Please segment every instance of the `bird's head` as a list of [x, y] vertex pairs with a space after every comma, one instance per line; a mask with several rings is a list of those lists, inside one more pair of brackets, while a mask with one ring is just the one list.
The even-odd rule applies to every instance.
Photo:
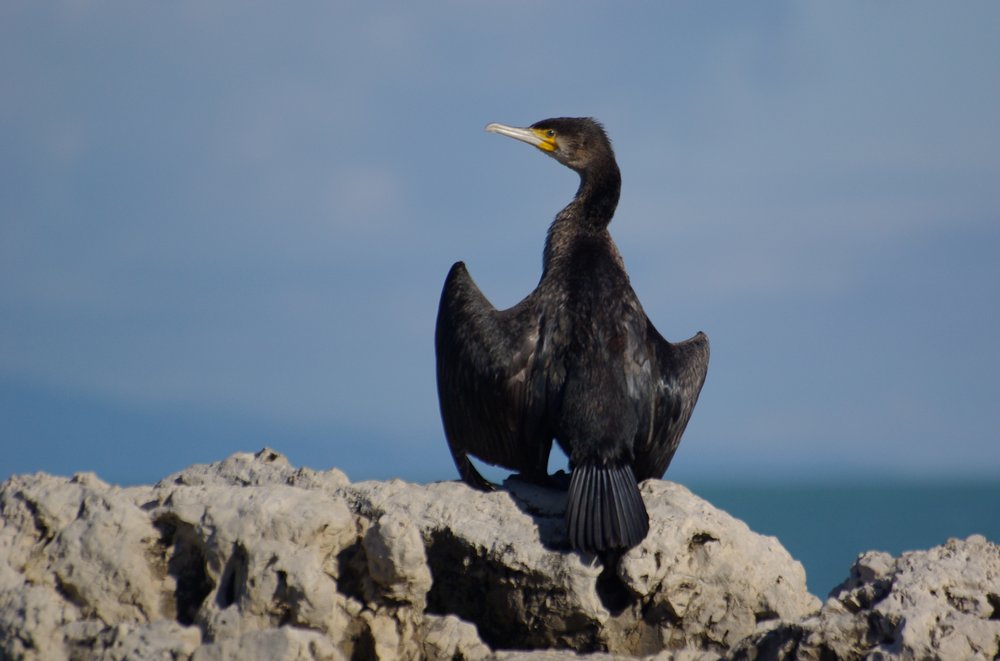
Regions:
[[566, 166], [582, 174], [594, 168], [599, 164], [614, 163], [614, 156], [610, 141], [600, 123], [591, 118], [564, 118], [543, 119], [525, 128], [513, 127], [496, 123], [486, 125], [485, 130], [507, 136], [533, 145]]

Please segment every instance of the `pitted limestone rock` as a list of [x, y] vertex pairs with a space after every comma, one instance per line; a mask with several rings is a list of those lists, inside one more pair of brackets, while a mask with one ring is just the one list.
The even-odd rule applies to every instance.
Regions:
[[1000, 651], [1000, 597], [997, 547], [979, 537], [896, 558], [873, 552], [862, 557], [838, 594], [823, 607], [806, 590], [803, 569], [774, 538], [761, 536], [678, 485], [653, 479], [641, 485], [651, 520], [650, 536], [628, 553], [598, 557], [568, 549], [564, 519], [565, 495], [511, 479], [496, 492], [480, 493], [456, 481], [419, 485], [399, 481], [350, 483], [342, 472], [293, 468], [278, 452], [266, 449], [255, 454], [241, 453], [214, 464], [190, 467], [151, 486], [119, 488], [86, 473], [68, 479], [41, 474], [17, 476], [0, 485], [0, 657], [22, 659], [123, 658], [454, 659], [576, 658], [578, 652], [606, 659], [637, 657], [699, 661], [715, 658], [819, 658], [831, 652], [847, 659], [868, 654], [988, 658]]

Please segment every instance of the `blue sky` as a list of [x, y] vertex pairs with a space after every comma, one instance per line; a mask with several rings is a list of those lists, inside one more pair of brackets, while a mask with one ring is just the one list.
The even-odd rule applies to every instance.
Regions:
[[712, 362], [703, 395], [668, 477], [760, 481], [883, 475], [926, 479], [1000, 474], [1000, 295], [1000, 5], [993, 3], [436, 3], [36, 3], [14, 0], [0, 5], [0, 477], [16, 472], [94, 470], [113, 482], [151, 481], [183, 466], [269, 445], [314, 468], [341, 467], [353, 478], [450, 479], [456, 475], [443, 440], [434, 386], [433, 327], [440, 287], [451, 262], [461, 259], [497, 307], [513, 305], [538, 282], [545, 227], [576, 190], [575, 175], [525, 145], [482, 132], [488, 121], [525, 125], [552, 115], [592, 115], [606, 123], [624, 175], [622, 200], [611, 228], [647, 313], [665, 336], [676, 341], [703, 329], [712, 339]]

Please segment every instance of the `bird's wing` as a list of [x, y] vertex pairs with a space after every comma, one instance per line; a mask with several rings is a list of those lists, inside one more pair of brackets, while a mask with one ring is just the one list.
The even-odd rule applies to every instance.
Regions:
[[472, 466], [466, 455], [471, 454], [489, 463], [524, 472], [544, 472], [552, 439], [541, 434], [544, 411], [545, 385], [541, 370], [537, 369], [539, 321], [527, 300], [510, 310], [497, 311], [480, 291], [462, 263], [457, 262], [447, 276], [440, 302], [435, 335], [439, 402], [448, 443], [462, 478], [474, 486], [485, 489], [491, 486]]
[[637, 439], [636, 450], [636, 478], [640, 480], [652, 477], [660, 478], [665, 472], [676, 450], [697, 401], [706, 377], [709, 360], [709, 342], [707, 336], [700, 332], [690, 339], [677, 343], [671, 343], [665, 340], [647, 319], [648, 338], [656, 357], [656, 372], [648, 431], [644, 438]]

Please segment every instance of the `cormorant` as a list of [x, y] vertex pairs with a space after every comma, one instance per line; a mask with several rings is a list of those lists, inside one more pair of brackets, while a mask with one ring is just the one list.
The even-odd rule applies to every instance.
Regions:
[[666, 341], [647, 318], [632, 288], [618, 250], [607, 230], [619, 200], [621, 178], [611, 145], [602, 125], [590, 118], [552, 118], [523, 129], [492, 123], [484, 129], [531, 144], [581, 175], [576, 197], [550, 223], [544, 250], [542, 276], [535, 290], [512, 308], [497, 311], [477, 287], [462, 262], [454, 263], [446, 279], [440, 302], [435, 335], [439, 402], [448, 443], [462, 480], [483, 491], [495, 488], [475, 468], [467, 455], [519, 472], [527, 479], [545, 483], [552, 440], [556, 439], [569, 457], [571, 472], [566, 516], [571, 547], [591, 551], [630, 548], [642, 541], [649, 529], [648, 517], [637, 483], [643, 479], [662, 477], [671, 461], [704, 383], [709, 359], [709, 342], [703, 332], [676, 344]]

